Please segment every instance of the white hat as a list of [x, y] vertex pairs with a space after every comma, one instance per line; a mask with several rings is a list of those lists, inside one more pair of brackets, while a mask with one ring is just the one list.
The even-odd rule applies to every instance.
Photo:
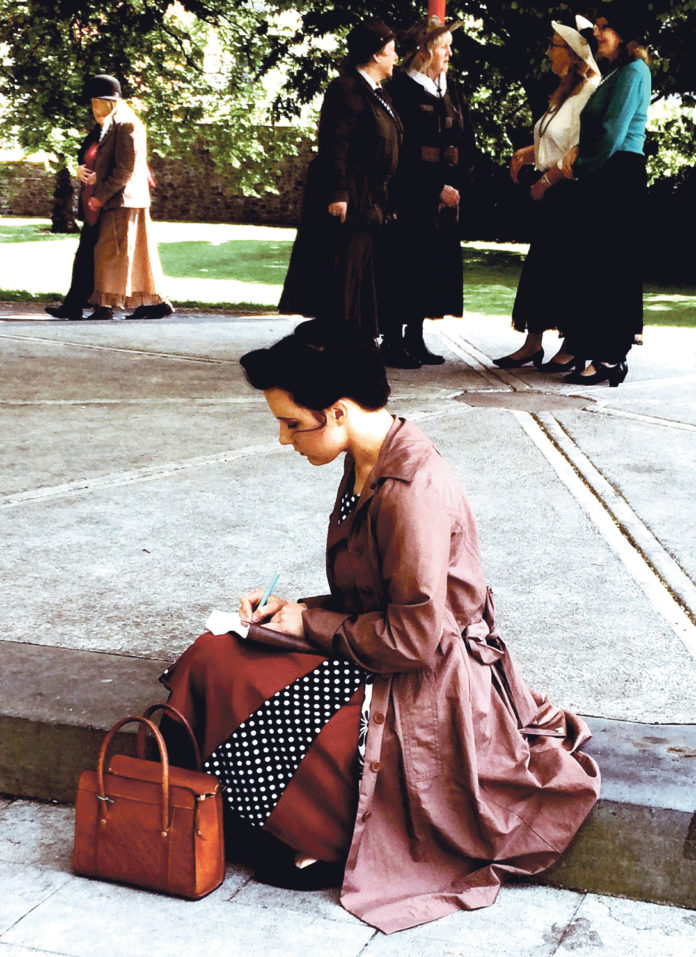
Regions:
[[589, 44], [587, 40], [576, 30], [557, 21], [551, 21], [551, 25], [555, 33], [559, 35], [571, 50], [592, 69], [595, 73], [600, 74]]
[[575, 16], [576, 27], [577, 31], [590, 30], [594, 30], [594, 24], [590, 20], [580, 14]]

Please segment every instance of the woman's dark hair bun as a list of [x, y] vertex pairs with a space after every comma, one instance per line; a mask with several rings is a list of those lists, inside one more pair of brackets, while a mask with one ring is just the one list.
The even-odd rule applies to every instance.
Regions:
[[298, 325], [292, 333], [268, 348], [255, 350], [244, 355], [240, 361], [249, 382], [254, 388], [264, 391], [275, 388], [287, 391], [298, 405], [317, 411], [325, 409], [341, 398], [351, 399], [366, 409], [375, 410], [385, 406], [390, 393], [390, 388], [378, 348], [370, 338], [344, 324], [331, 324], [314, 319]]

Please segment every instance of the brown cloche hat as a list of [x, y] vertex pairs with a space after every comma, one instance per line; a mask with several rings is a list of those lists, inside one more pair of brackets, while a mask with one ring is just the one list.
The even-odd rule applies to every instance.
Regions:
[[462, 26], [462, 21], [454, 20], [449, 23], [443, 22], [437, 15], [429, 15], [420, 19], [399, 37], [400, 45], [403, 49], [404, 61], [411, 61], [418, 52], [425, 52], [428, 48], [437, 38], [446, 33], [450, 33]]

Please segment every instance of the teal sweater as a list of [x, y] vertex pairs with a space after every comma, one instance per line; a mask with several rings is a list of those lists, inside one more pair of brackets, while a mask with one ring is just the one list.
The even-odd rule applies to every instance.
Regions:
[[581, 178], [596, 171], [616, 152], [621, 151], [643, 154], [648, 108], [651, 96], [651, 73], [643, 60], [637, 59], [609, 74], [589, 99], [581, 114], [580, 125], [579, 155], [574, 167], [575, 175]]

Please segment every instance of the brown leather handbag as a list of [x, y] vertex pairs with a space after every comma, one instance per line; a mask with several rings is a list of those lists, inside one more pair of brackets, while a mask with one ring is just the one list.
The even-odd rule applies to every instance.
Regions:
[[[77, 790], [73, 868], [76, 874], [145, 888], [191, 899], [200, 899], [220, 885], [224, 877], [224, 851], [221, 785], [214, 775], [170, 766], [164, 738], [149, 716], [160, 707], [170, 712], [187, 728], [197, 749], [188, 721], [168, 705], [155, 705], [143, 716], [128, 716], [117, 722], [107, 733], [101, 747], [96, 770], [86, 770], [81, 773]], [[138, 757], [115, 754], [105, 770], [106, 755], [115, 733], [130, 722], [139, 722]], [[143, 759], [146, 728], [154, 736], [159, 752], [160, 762]]]

